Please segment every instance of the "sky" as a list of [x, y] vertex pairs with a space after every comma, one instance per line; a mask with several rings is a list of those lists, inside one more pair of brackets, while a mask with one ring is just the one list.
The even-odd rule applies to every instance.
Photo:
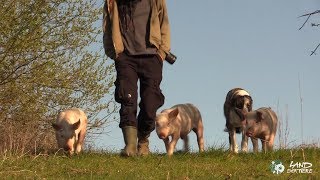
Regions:
[[[176, 104], [191, 103], [198, 107], [202, 115], [204, 127], [205, 148], [221, 146], [228, 143], [228, 134], [223, 131], [225, 124], [225, 118], [223, 114], [223, 106], [227, 92], [232, 88], [239, 87], [246, 89], [253, 98], [253, 110], [262, 107], [270, 107], [277, 112], [279, 117], [284, 121], [287, 116], [289, 133], [288, 142], [292, 145], [300, 145], [303, 137], [304, 142], [311, 143], [315, 142], [320, 143], [320, 134], [319, 130], [320, 122], [319, 116], [320, 100], [320, 48], [317, 55], [310, 56], [311, 52], [320, 42], [320, 28], [311, 27], [311, 22], [320, 23], [320, 14], [312, 16], [303, 29], [299, 29], [306, 19], [297, 17], [320, 9], [320, 0], [314, 0], [221, 0], [203, 0], [199, 1], [187, 0], [167, 0], [167, 5], [171, 31], [171, 50], [178, 58], [174, 66], [164, 62], [161, 88], [165, 97], [165, 103], [158, 111], [168, 108]], [[97, 147], [111, 151], [118, 151], [124, 147], [122, 134], [117, 122], [113, 122], [105, 128], [105, 133], [98, 138], [95, 143]], [[159, 139], [154, 130], [150, 138], [150, 149], [154, 152], [165, 152], [164, 142]], [[195, 134], [191, 132], [189, 137], [192, 150], [198, 151]], [[178, 144], [177, 149], [183, 148], [181, 139]], [[279, 145], [277, 135], [275, 145], [276, 149]], [[242, 137], [238, 134], [237, 141]], [[300, 98], [302, 98], [302, 112]], [[249, 147], [253, 146], [249, 143]]]

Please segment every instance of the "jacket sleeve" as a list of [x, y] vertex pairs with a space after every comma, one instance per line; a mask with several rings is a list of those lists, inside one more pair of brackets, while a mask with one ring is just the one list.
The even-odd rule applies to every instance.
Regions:
[[165, 59], [167, 53], [168, 54], [170, 50], [170, 31], [169, 20], [167, 11], [166, 0], [159, 0], [161, 1], [161, 5], [159, 7], [159, 19], [160, 25], [161, 39], [161, 43], [158, 52], [162, 59]]
[[105, 0], [103, 11], [103, 42], [105, 53], [106, 55], [112, 59], [115, 59], [115, 50], [112, 37], [112, 25], [109, 10], [108, 4], [109, 0]]

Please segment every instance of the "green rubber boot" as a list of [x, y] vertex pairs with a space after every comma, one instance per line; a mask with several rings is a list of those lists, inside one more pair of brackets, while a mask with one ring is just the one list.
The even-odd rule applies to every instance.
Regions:
[[145, 156], [149, 154], [150, 153], [149, 146], [149, 141], [148, 139], [150, 135], [144, 136], [138, 135], [138, 155], [143, 156]]
[[122, 129], [125, 145], [124, 149], [122, 149], [120, 155], [126, 157], [135, 156], [137, 153], [137, 131], [136, 127], [132, 126], [125, 126], [127, 127], [123, 127]]

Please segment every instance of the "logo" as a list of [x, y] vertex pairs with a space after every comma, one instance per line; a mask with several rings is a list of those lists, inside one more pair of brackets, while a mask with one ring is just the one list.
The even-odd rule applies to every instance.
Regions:
[[282, 174], [280, 173], [284, 172], [285, 168], [281, 161], [279, 160], [275, 160], [274, 162], [273, 160], [270, 166], [270, 169], [273, 174]]
[[[307, 173], [311, 174], [312, 172], [312, 163], [308, 162], [297, 162], [291, 161], [289, 166], [286, 171], [288, 173], [292, 173], [290, 174], [297, 173]], [[280, 174], [284, 172], [285, 171], [285, 167], [284, 166], [280, 160], [275, 160], [271, 162], [270, 169], [273, 174]]]
[[292, 160], [289, 167], [289, 169], [287, 169], [287, 173], [312, 173], [312, 171], [311, 166], [312, 168], [312, 163], [308, 162], [295, 162], [295, 164]]

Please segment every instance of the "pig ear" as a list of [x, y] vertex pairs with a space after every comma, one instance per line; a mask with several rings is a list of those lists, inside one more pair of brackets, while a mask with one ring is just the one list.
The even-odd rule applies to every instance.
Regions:
[[61, 128], [62, 130], [61, 126], [55, 123], [52, 123], [52, 127], [57, 131], [59, 131]]
[[171, 119], [175, 119], [177, 116], [179, 112], [179, 110], [180, 109], [176, 108], [173, 110], [168, 114], [170, 120]]
[[261, 113], [263, 112], [257, 111], [256, 114], [256, 120], [257, 122], [261, 122], [264, 118], [263, 114]]
[[79, 128], [80, 124], [80, 118], [76, 123], [72, 124], [72, 129], [75, 130]]
[[249, 111], [252, 111], [253, 100], [252, 100], [251, 96], [248, 96], [249, 100], [250, 100], [250, 104], [248, 108]]

